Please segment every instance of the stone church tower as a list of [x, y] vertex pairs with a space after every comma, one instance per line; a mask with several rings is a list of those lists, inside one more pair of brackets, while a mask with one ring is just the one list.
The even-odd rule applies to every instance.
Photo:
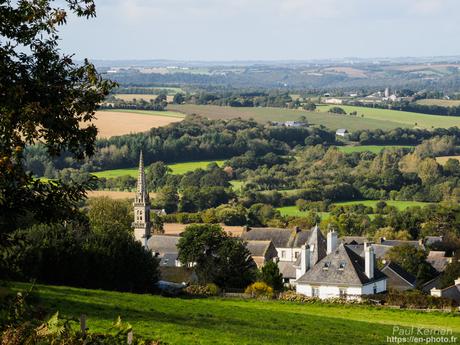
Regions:
[[139, 170], [139, 174], [137, 184], [137, 189], [136, 194], [133, 205], [134, 207], [134, 221], [132, 224], [134, 231], [135, 239], [139, 241], [147, 248], [147, 242], [151, 235], [150, 208], [151, 208], [148, 190], [147, 191], [142, 150], [140, 153]]

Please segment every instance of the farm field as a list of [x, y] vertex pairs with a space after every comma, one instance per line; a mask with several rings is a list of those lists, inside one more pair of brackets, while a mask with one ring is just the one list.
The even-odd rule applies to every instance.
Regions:
[[108, 138], [114, 136], [147, 131], [152, 128], [165, 126], [171, 123], [181, 121], [184, 115], [173, 112], [147, 112], [123, 110], [114, 110], [112, 111], [100, 111], [96, 112], [96, 118], [93, 122], [99, 131], [98, 136], [100, 138]]
[[420, 99], [422, 100], [417, 100], [416, 103], [423, 105], [435, 105], [439, 106], [448, 107], [460, 106], [460, 100], [455, 100], [435, 99]]
[[[218, 160], [214, 161], [212, 160], [210, 161], [203, 161], [189, 162], [170, 164], [167, 166], [172, 169], [172, 174], [183, 174], [190, 171], [193, 171], [200, 168], [204, 169], [211, 163], [215, 162], [221, 167], [226, 160]], [[93, 172], [92, 174], [100, 178], [113, 178], [126, 175], [131, 176], [136, 178], [138, 174], [138, 168], [118, 169], [108, 170], [97, 172]]]
[[455, 159], [459, 161], [460, 161], [460, 156], [443, 156], [439, 157], [436, 157], [436, 161], [440, 164], [442, 165], [446, 164], [446, 162], [450, 159]]
[[[450, 328], [454, 336], [460, 336], [460, 318], [454, 314], [433, 312], [428, 313], [363, 306], [315, 304], [303, 305], [286, 302], [212, 298], [183, 299], [162, 297], [154, 295], [144, 295], [41, 285], [36, 285], [40, 302], [52, 312], [59, 311], [62, 317], [77, 317], [82, 314], [87, 315], [87, 327], [93, 332], [103, 331], [111, 327], [113, 321], [120, 315], [122, 320], [131, 324], [135, 334], [158, 339], [168, 344], [309, 344], [319, 345], [340, 344], [366, 345], [371, 344], [387, 344], [387, 336], [391, 336], [394, 326], [427, 328], [432, 329]], [[22, 291], [28, 288], [28, 284], [14, 283], [13, 290]]]
[[[164, 223], [164, 233], [167, 235], [178, 235], [182, 233], [189, 224], [175, 223]], [[243, 226], [229, 226], [224, 224], [220, 224], [220, 225], [225, 232], [232, 236], [241, 236], [241, 235], [243, 231]]]
[[186, 114], [197, 114], [212, 119], [228, 119], [240, 117], [244, 119], [251, 119], [263, 123], [270, 121], [277, 121], [298, 120], [300, 116], [305, 116], [310, 124], [315, 125], [323, 125], [333, 130], [340, 128], [346, 128], [351, 131], [365, 129], [393, 129], [399, 127], [413, 127], [413, 124], [403, 124], [399, 122], [383, 119], [363, 118], [352, 116], [337, 115], [319, 111], [311, 112], [300, 110], [277, 108], [232, 107], [226, 107], [207, 105], [198, 105], [187, 104], [183, 105], [169, 105], [168, 109]]
[[[308, 213], [304, 211], [300, 211], [297, 207], [298, 206], [283, 206], [285, 207], [280, 207], [276, 209], [282, 214], [280, 215], [287, 216], [299, 217], [303, 217]], [[318, 216], [319, 215], [322, 220], [329, 218], [329, 212], [317, 212]]]
[[[362, 107], [341, 105], [339, 107], [343, 109], [348, 113], [356, 111], [360, 118], [363, 113], [364, 118], [383, 121], [389, 121], [392, 123], [396, 123], [401, 127], [414, 127], [431, 129], [432, 128], [439, 128], [460, 127], [460, 117], [429, 115], [410, 112], [406, 112], [394, 110]], [[334, 106], [325, 105], [321, 105], [316, 108], [322, 111], [326, 111]], [[345, 126], [344, 128], [350, 128]]]
[[396, 148], [394, 149], [405, 148], [411, 148], [414, 146], [400, 145], [385, 145], [387, 146], [381, 145], [382, 146], [376, 145], [363, 145], [361, 146], [337, 146], [338, 150], [342, 152], [347, 154], [357, 152], [366, 152], [368, 151], [376, 154], [380, 152], [385, 149], [389, 149]]

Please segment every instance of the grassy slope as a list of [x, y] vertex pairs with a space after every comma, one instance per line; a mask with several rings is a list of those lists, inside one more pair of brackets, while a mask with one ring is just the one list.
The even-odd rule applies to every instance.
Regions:
[[120, 112], [121, 113], [132, 113], [145, 115], [149, 115], [162, 116], [169, 117], [184, 118], [184, 114], [181, 113], [176, 111], [162, 111], [144, 110], [124, 109], [101, 109], [100, 111]]
[[[365, 119], [370, 119], [387, 121], [398, 124], [402, 127], [414, 127], [417, 122], [417, 127], [428, 128], [447, 128], [456, 126], [460, 127], [460, 117], [431, 115], [393, 110], [373, 108], [339, 105], [348, 113], [355, 111], [357, 112], [359, 117], [363, 114]], [[326, 111], [333, 106], [322, 105], [317, 108], [323, 111]]]
[[361, 146], [339, 146], [337, 147], [340, 151], [345, 153], [362, 152], [371, 151], [369, 152], [378, 153], [384, 149], [397, 148], [412, 148], [412, 146], [400, 145], [381, 145], [383, 146], [375, 145], [363, 145]]
[[[455, 335], [460, 334], [460, 318], [452, 314], [426, 313], [369, 307], [332, 305], [303, 305], [273, 301], [264, 301], [229, 299], [188, 299], [166, 298], [157, 296], [132, 294], [39, 285], [38, 290], [42, 301], [53, 310], [58, 310], [65, 316], [87, 315], [87, 324], [91, 332], [109, 328], [113, 320], [119, 315], [126, 321], [131, 323], [136, 334], [158, 338], [170, 344], [324, 344], [386, 344], [386, 337], [392, 335], [393, 325], [435, 328], [447, 327], [452, 329]], [[25, 284], [14, 284], [17, 289], [25, 288]]]
[[407, 125], [382, 119], [362, 118], [351, 116], [344, 116], [336, 115], [324, 112], [309, 112], [298, 110], [275, 108], [247, 108], [225, 107], [206, 105], [195, 105], [187, 104], [185, 105], [169, 105], [168, 109], [189, 114], [198, 114], [213, 119], [226, 119], [240, 117], [246, 119], [252, 118], [259, 122], [276, 121], [297, 120], [302, 115], [306, 117], [310, 124], [323, 125], [331, 129], [346, 128], [352, 131], [360, 129], [391, 129], [399, 127], [412, 127], [413, 124]]
[[[210, 163], [215, 162], [220, 166], [226, 161], [222, 160], [218, 160], [216, 161], [201, 161], [193, 162], [177, 163], [168, 165], [171, 169], [173, 174], [183, 174], [189, 171], [195, 170], [199, 168], [206, 168]], [[100, 178], [102, 177], [107, 178], [113, 178], [128, 175], [133, 177], [137, 177], [138, 173], [138, 168], [131, 168], [127, 169], [118, 169], [108, 170], [97, 172], [91, 173]]]

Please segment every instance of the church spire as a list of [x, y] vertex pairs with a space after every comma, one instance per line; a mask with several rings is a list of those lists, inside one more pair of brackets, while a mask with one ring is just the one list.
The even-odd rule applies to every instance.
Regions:
[[142, 242], [144, 246], [147, 246], [147, 242], [151, 235], [150, 208], [151, 207], [146, 182], [144, 166], [143, 155], [142, 151], [140, 152], [139, 167], [139, 171], [137, 185], [137, 189], [133, 205], [134, 209], [134, 221], [132, 225], [134, 229], [134, 234], [136, 239]]

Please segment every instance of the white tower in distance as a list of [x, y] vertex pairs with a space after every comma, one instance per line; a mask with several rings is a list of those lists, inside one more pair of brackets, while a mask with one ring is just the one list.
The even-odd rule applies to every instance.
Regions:
[[139, 241], [147, 248], [147, 242], [151, 235], [150, 208], [151, 208], [149, 196], [147, 189], [146, 182], [144, 167], [143, 156], [142, 151], [140, 152], [139, 169], [139, 174], [137, 184], [137, 189], [133, 205], [134, 209], [134, 221], [132, 224], [134, 231], [135, 239]]

